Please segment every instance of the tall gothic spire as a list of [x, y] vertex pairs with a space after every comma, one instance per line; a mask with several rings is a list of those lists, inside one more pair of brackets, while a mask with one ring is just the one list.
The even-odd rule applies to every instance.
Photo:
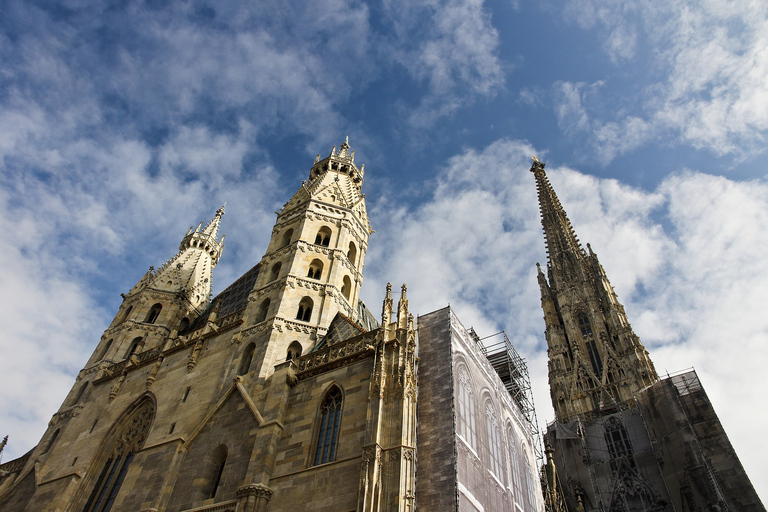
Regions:
[[632, 330], [623, 308], [596, 255], [587, 243], [588, 252], [583, 249], [567, 216], [544, 172], [545, 164], [535, 158], [531, 169], [536, 179], [542, 222], [549, 259], [547, 267], [548, 280], [537, 263], [548, 347], [550, 392], [558, 421], [567, 422], [579, 415], [586, 415], [610, 409], [634, 406], [634, 393], [658, 380], [656, 372], [645, 348]]
[[562, 257], [566, 255], [572, 255], [578, 257], [587, 256], [577, 237], [569, 219], [548, 179], [544, 170], [546, 164], [540, 161], [534, 156], [534, 162], [530, 170], [535, 176], [538, 194], [542, 225], [544, 230], [545, 241], [550, 262], [557, 265]]

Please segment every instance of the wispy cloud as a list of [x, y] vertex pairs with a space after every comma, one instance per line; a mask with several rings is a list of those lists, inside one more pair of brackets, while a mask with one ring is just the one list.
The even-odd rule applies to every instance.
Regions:
[[[384, 7], [388, 20], [394, 27], [396, 40], [392, 43], [391, 50], [393, 58], [406, 68], [411, 77], [428, 90], [428, 94], [422, 96], [418, 107], [410, 115], [410, 121], [417, 126], [430, 126], [438, 118], [449, 114], [459, 107], [471, 103], [476, 97], [494, 94], [505, 83], [502, 66], [497, 55], [499, 43], [498, 32], [492, 25], [489, 13], [484, 9], [482, 0], [434, 0], [416, 3], [398, 0], [384, 0]], [[411, 36], [415, 33], [420, 35], [415, 38]]]
[[[566, 19], [575, 20], [582, 28], [597, 32], [603, 40], [604, 49], [619, 70], [628, 74], [644, 68], [646, 76], [637, 76], [644, 86], [629, 97], [623, 97], [621, 106], [613, 116], [599, 113], [596, 108], [586, 114], [594, 118], [589, 126], [568, 124], [588, 131], [596, 153], [604, 163], [651, 140], [651, 132], [658, 137], [668, 134], [679, 143], [706, 149], [718, 155], [732, 155], [738, 159], [763, 151], [768, 125], [768, 7], [758, 2], [735, 3], [722, 0], [691, 2], [686, 0], [639, 2], [595, 2], [591, 0], [571, 0], [564, 11]], [[561, 97], [556, 107], [557, 112], [573, 104], [573, 98]], [[641, 43], [644, 49], [642, 56], [636, 49]]]

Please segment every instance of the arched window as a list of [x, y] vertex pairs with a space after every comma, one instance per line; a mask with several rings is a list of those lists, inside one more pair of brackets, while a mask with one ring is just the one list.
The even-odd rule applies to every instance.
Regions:
[[56, 429], [46, 444], [44, 449], [41, 453], [41, 455], [44, 454], [48, 453], [55, 443], [59, 435], [60, 431], [59, 429]]
[[289, 229], [283, 234], [281, 247], [285, 246], [290, 244], [292, 239], [293, 233], [293, 229]]
[[131, 343], [126, 353], [124, 358], [127, 359], [139, 351], [141, 343], [142, 343], [143, 339], [142, 337], [136, 337]]
[[350, 262], [354, 265], [356, 264], [357, 253], [357, 249], [355, 244], [353, 243], [355, 242], [350, 242], [349, 245], [349, 249], [347, 255], [348, 258]]
[[238, 375], [244, 375], [249, 373], [255, 347], [255, 343], [250, 343], [245, 349], [241, 358], [240, 365], [238, 371]]
[[348, 276], [344, 276], [341, 291], [342, 295], [349, 301], [350, 297], [352, 285], [350, 278]]
[[157, 303], [152, 306], [145, 320], [145, 324], [146, 323], [154, 324], [158, 317], [162, 308], [161, 304]]
[[107, 460], [101, 471], [85, 506], [82, 512], [107, 512], [111, 509], [135, 453], [142, 448], [150, 429], [155, 413], [155, 407], [151, 400], [145, 399], [111, 434], [107, 440], [106, 453]]
[[534, 474], [533, 474], [530, 462], [530, 455], [526, 447], [523, 445], [522, 450], [524, 467], [524, 471], [526, 487], [525, 499], [527, 504], [526, 510], [535, 510], [536, 500], [535, 494], [537, 491], [534, 481]]
[[501, 450], [502, 446], [497, 417], [490, 401], [486, 402], [486, 420], [488, 440], [488, 448], [491, 470], [496, 477], [506, 486], [502, 467], [503, 463], [503, 455]]
[[271, 271], [270, 281], [272, 281], [276, 280], [279, 276], [282, 264], [281, 262], [277, 262], [272, 266]]
[[608, 419], [604, 426], [604, 435], [608, 449], [612, 466], [616, 466], [616, 462], [620, 459], [627, 459], [634, 467], [633, 451], [627, 431], [621, 420], [614, 416]]
[[310, 264], [308, 271], [307, 277], [313, 279], [320, 279], [322, 275], [323, 266], [323, 262], [318, 259], [314, 259]]
[[207, 479], [210, 485], [207, 491], [207, 499], [215, 498], [227, 460], [227, 447], [224, 445], [219, 445], [214, 451], [209, 468], [209, 474]]
[[293, 341], [288, 347], [286, 361], [292, 360], [300, 357], [302, 352], [302, 348], [301, 344], [297, 341]]
[[320, 415], [320, 421], [316, 445], [314, 461], [314, 465], [323, 464], [335, 460], [341, 417], [343, 399], [341, 390], [337, 386], [333, 386], [326, 394], [321, 406]]
[[458, 389], [459, 395], [458, 406], [459, 404], [458, 425], [458, 432], [474, 451], [476, 448], [475, 410], [474, 397], [466, 368], [462, 366], [459, 370], [459, 384]]
[[300, 301], [297, 313], [296, 320], [307, 321], [307, 322], [311, 320], [313, 306], [313, 302], [311, 298], [305, 296]]
[[256, 317], [256, 323], [262, 322], [266, 320], [269, 309], [271, 302], [269, 298], [263, 300], [258, 309]]
[[109, 350], [113, 342], [113, 339], [109, 339], [106, 343], [96, 359], [98, 361], [99, 361], [105, 358], [107, 353]]
[[132, 311], [133, 306], [128, 306], [124, 312], [120, 320], [120, 322], [123, 322], [128, 319], [128, 317]]
[[180, 333], [187, 329], [188, 328], [190, 324], [190, 320], [186, 317], [184, 317], [180, 322], [179, 327], [177, 332]]
[[327, 226], [323, 226], [318, 232], [315, 239], [315, 244], [327, 247], [329, 246], [332, 232]]
[[524, 500], [522, 486], [521, 456], [521, 452], [518, 447], [517, 439], [511, 427], [508, 427], [508, 442], [510, 447], [510, 451], [512, 478], [514, 501], [521, 509], [524, 508]]
[[584, 337], [591, 336], [593, 332], [588, 316], [583, 312], [578, 314], [578, 322], [581, 332]]
[[86, 382], [81, 385], [76, 394], [71, 402], [71, 405], [77, 404], [80, 401], [84, 394], [90, 382]]

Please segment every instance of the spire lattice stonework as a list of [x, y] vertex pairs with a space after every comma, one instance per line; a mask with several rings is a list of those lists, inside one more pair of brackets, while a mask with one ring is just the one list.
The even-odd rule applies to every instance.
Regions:
[[578, 415], [588, 416], [607, 411], [634, 406], [634, 393], [657, 381], [658, 377], [647, 351], [632, 329], [600, 262], [587, 243], [588, 252], [583, 249], [567, 216], [545, 173], [545, 164], [535, 158], [531, 169], [536, 181], [542, 222], [548, 255], [547, 273], [546, 277], [538, 264], [538, 278], [546, 326], [546, 337], [548, 345], [550, 393], [558, 421], [566, 423]]

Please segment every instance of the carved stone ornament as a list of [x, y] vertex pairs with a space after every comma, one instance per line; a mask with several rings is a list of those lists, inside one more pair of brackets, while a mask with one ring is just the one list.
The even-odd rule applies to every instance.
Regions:
[[267, 500], [271, 499], [273, 495], [274, 491], [268, 487], [264, 485], [260, 484], [250, 484], [239, 488], [236, 493], [237, 497], [239, 498], [251, 496], [254, 496], [258, 498], [263, 498]]

